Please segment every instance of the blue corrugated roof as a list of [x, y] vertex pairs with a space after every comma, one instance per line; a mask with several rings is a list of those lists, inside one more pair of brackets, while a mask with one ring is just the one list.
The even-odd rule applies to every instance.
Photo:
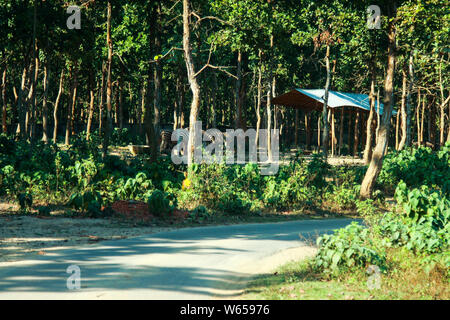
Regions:
[[[366, 110], [370, 111], [370, 105], [369, 96], [365, 94], [348, 93], [342, 92], [333, 91], [329, 91], [328, 102], [328, 106], [331, 108], [341, 107], [345, 106], [356, 107]], [[299, 92], [308, 96], [322, 103], [325, 101], [323, 99], [325, 91], [324, 89], [295, 89]], [[384, 113], [383, 112], [383, 105], [384, 104], [380, 103], [379, 110], [380, 114]], [[378, 106], [376, 101], [375, 103], [375, 111], [379, 112], [378, 111]], [[394, 110], [392, 114], [397, 114]]]

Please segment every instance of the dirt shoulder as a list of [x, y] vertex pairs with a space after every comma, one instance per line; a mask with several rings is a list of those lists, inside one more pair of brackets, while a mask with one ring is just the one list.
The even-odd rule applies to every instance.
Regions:
[[64, 218], [66, 217], [38, 217], [19, 215], [0, 215], [0, 262], [9, 262], [22, 260], [31, 258], [36, 255], [41, 255], [51, 251], [56, 251], [75, 246], [90, 244], [94, 244], [103, 240], [120, 239], [169, 230], [173, 228], [154, 226], [141, 226], [131, 222], [114, 219]]

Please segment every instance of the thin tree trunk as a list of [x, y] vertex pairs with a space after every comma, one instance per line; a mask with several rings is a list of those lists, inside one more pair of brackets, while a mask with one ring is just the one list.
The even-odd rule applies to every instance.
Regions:
[[434, 98], [430, 105], [430, 109], [428, 121], [428, 125], [429, 141], [432, 145], [432, 147], [434, 150], [436, 143], [435, 139], [436, 135], [436, 106], [434, 102], [435, 100]]
[[89, 140], [91, 131], [93, 117], [94, 111], [94, 97], [95, 99], [94, 92], [94, 82], [93, 80], [94, 76], [93, 72], [93, 68], [92, 66], [89, 75], [89, 93], [90, 97], [89, 110], [86, 132], [86, 139]]
[[335, 156], [335, 147], [336, 143], [335, 130], [335, 114], [334, 109], [331, 109], [331, 141], [332, 153], [331, 151], [332, 156]]
[[118, 95], [119, 117], [119, 128], [122, 129], [123, 127], [124, 119], [123, 100], [123, 72], [123, 67], [121, 64], [121, 72], [118, 83]]
[[100, 92], [99, 112], [99, 132], [101, 133], [103, 130], [103, 119], [104, 117], [103, 112], [104, 92], [105, 94], [104, 85], [106, 69], [105, 64], [106, 63], [102, 62], [102, 74]]
[[200, 88], [198, 84], [194, 63], [192, 55], [190, 37], [190, 0], [183, 0], [183, 45], [185, 61], [187, 70], [188, 78], [192, 93], [192, 98], [189, 121], [189, 135], [187, 155], [188, 163], [189, 166], [194, 163], [194, 152], [195, 146], [194, 144], [197, 132], [196, 131], [195, 122], [197, 121], [200, 102]]
[[295, 128], [294, 137], [294, 141], [296, 148], [298, 145], [298, 132], [299, 116], [299, 109], [295, 109]]
[[327, 44], [325, 61], [326, 63], [326, 79], [325, 90], [323, 100], [324, 100], [323, 107], [322, 116], [324, 128], [323, 130], [322, 141], [322, 151], [325, 158], [327, 157], [329, 140], [328, 134], [329, 136], [328, 119], [327, 112], [328, 106], [328, 100], [329, 90], [331, 79], [331, 73], [329, 57], [330, 55], [330, 46], [328, 45]]
[[344, 130], [344, 110], [345, 106], [341, 107], [340, 119], [339, 126], [339, 155], [342, 155], [343, 138]]
[[55, 102], [53, 114], [54, 122], [53, 138], [53, 142], [56, 143], [57, 141], [58, 118], [58, 109], [61, 96], [63, 94], [64, 88], [63, 84], [64, 82], [64, 67], [63, 67], [61, 72], [59, 85], [59, 89], [57, 97]]
[[44, 75], [43, 90], [44, 88], [43, 99], [42, 107], [43, 135], [42, 140], [46, 143], [47, 143], [49, 138], [48, 125], [48, 109], [47, 104], [48, 84], [48, 74], [47, 63], [45, 63], [44, 68]]
[[353, 156], [356, 157], [360, 157], [358, 156], [359, 146], [359, 140], [360, 134], [359, 129], [360, 115], [360, 111], [358, 110], [357, 109], [356, 114], [354, 126], [354, 137]]
[[72, 86], [70, 94], [70, 97], [68, 105], [67, 116], [66, 129], [65, 140], [65, 144], [69, 146], [70, 142], [71, 132], [73, 135], [74, 127], [73, 129], [74, 124], [73, 120], [74, 116], [74, 112], [76, 100], [77, 90], [77, 66], [75, 63], [75, 65], [72, 69], [72, 66], [70, 72], [70, 77], [72, 80]]
[[29, 137], [34, 140], [36, 133], [36, 112], [37, 114], [36, 107], [37, 98], [36, 93], [36, 89], [39, 71], [39, 61], [38, 50], [36, 47], [35, 51], [37, 51], [33, 54], [35, 55], [34, 62], [34, 74], [32, 78], [32, 82], [29, 96], [29, 100], [31, 103], [30, 114], [29, 112], [30, 118], [29, 117], [30, 128]]
[[[360, 193], [361, 197], [366, 198], [371, 197], [375, 184], [377, 178], [381, 170], [384, 155], [388, 142], [390, 126], [390, 122], [393, 104], [393, 87], [394, 81], [396, 41], [394, 21], [390, 20], [388, 27], [388, 57], [387, 70], [385, 82], [385, 92], [383, 116], [380, 124], [378, 141], [373, 152], [373, 155], [361, 186]], [[395, 16], [396, 4], [394, 2], [390, 4], [388, 12], [390, 17]]]
[[406, 138], [405, 143], [407, 147], [410, 147], [412, 143], [411, 126], [412, 111], [411, 104], [411, 98], [414, 80], [413, 58], [413, 54], [411, 50], [409, 60], [409, 77], [410, 79], [407, 92], [406, 103]]
[[399, 109], [397, 113], [395, 127], [395, 149], [398, 150], [399, 144], [399, 134], [400, 124], [400, 120], [402, 113], [402, 109]]
[[112, 117], [111, 92], [112, 88], [111, 77], [112, 52], [113, 43], [111, 37], [111, 17], [112, 13], [111, 5], [111, 1], [108, 1], [107, 6], [107, 33], [106, 40], [108, 49], [107, 72], [107, 79], [106, 102], [107, 107], [106, 114], [106, 121], [104, 138], [102, 147], [103, 147], [102, 153], [102, 157], [105, 158], [107, 154], [108, 150], [110, 136], [112, 128]]
[[6, 65], [5, 67], [2, 74], [2, 99], [2, 129], [3, 133], [7, 134], [7, 121], [6, 123], [7, 117], [7, 113], [6, 94], [6, 70], [7, 72]]
[[212, 75], [213, 83], [212, 92], [211, 111], [212, 127], [215, 128], [217, 124], [216, 121], [217, 96], [218, 86], [217, 75], [216, 71], [213, 70]]
[[309, 150], [311, 146], [311, 115], [310, 113], [306, 113], [304, 117], [305, 122], [306, 138], [306, 148]]
[[370, 103], [370, 110], [369, 115], [366, 126], [366, 141], [363, 159], [365, 164], [369, 164], [372, 154], [372, 142], [373, 138], [372, 131], [372, 126], [374, 117], [375, 103], [375, 82], [374, 75], [372, 72], [371, 88], [369, 97]]
[[348, 155], [352, 154], [351, 153], [352, 147], [352, 137], [351, 133], [352, 123], [352, 118], [353, 112], [350, 107], [348, 111], [349, 118], [348, 119], [348, 135], [347, 139], [348, 145]]
[[140, 109], [138, 106], [137, 113], [138, 122], [137, 120], [139, 130], [139, 134], [142, 135], [143, 133], [143, 120], [142, 115], [145, 114], [145, 107], [146, 87], [146, 82], [144, 81], [142, 85], [141, 94], [141, 104]]
[[421, 143], [420, 134], [420, 114], [421, 98], [420, 87], [418, 90], [418, 102], [416, 110], [416, 118], [417, 136], [417, 143], [420, 147]]
[[318, 126], [317, 143], [318, 148], [317, 150], [319, 151], [321, 147], [321, 121], [322, 123], [321, 118], [319, 115], [318, 120]]
[[257, 122], [256, 125], [256, 140], [255, 138], [256, 149], [258, 146], [259, 132], [261, 124], [261, 116], [260, 111], [261, 107], [262, 91], [262, 72], [261, 67], [262, 69], [261, 60], [261, 56], [262, 54], [260, 49], [259, 52], [259, 62], [258, 71], [257, 92], [257, 102], [255, 110]]
[[242, 54], [241, 50], [238, 51], [237, 60], [237, 76], [235, 88], [235, 100], [236, 108], [235, 123], [235, 127], [236, 129], [241, 128], [243, 128], [243, 120], [242, 113], [243, 103], [242, 99], [243, 97], [241, 92], [242, 90], [242, 58]]
[[424, 94], [422, 98], [422, 108], [421, 113], [420, 130], [420, 145], [423, 145], [424, 143], [424, 123], [425, 115], [426, 99], [426, 95]]
[[376, 145], [378, 142], [379, 132], [381, 119], [380, 108], [381, 108], [380, 103], [380, 91], [378, 88], [377, 93], [377, 119], [376, 136]]

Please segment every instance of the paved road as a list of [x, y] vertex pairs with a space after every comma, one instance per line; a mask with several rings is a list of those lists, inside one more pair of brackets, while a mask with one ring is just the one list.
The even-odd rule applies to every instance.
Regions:
[[[279, 223], [190, 228], [127, 239], [102, 242], [94, 245], [63, 250], [56, 253], [39, 256], [34, 260], [3, 264], [0, 264], [0, 299], [202, 299], [231, 297], [237, 289], [242, 288], [249, 276], [266, 271], [293, 258], [299, 258], [313, 254], [313, 249], [307, 244], [318, 235], [349, 224], [353, 220], [347, 219], [294, 221]], [[79, 266], [81, 271], [81, 290], [67, 290], [67, 278], [71, 275], [66, 272], [67, 267], [74, 264]]]

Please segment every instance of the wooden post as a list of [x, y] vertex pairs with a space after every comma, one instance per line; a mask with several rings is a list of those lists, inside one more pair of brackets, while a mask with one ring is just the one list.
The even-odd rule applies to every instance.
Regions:
[[317, 139], [318, 150], [320, 150], [321, 144], [321, 118], [319, 115], [318, 120], [318, 134], [317, 136], [318, 140]]
[[351, 131], [352, 125], [351, 127], [352, 121], [352, 115], [353, 111], [350, 109], [349, 108], [348, 115], [349, 115], [348, 122], [348, 153], [350, 156], [351, 150], [351, 139], [352, 141], [351, 135]]
[[299, 109], [295, 109], [295, 131], [294, 135], [295, 139], [295, 145], [297, 148], [298, 144], [298, 130], [299, 114]]
[[310, 117], [310, 113], [305, 112], [305, 118], [304, 116], [305, 121], [306, 139], [306, 146], [308, 150], [310, 149], [311, 141], [311, 128]]
[[342, 155], [343, 136], [344, 128], [344, 107], [342, 107], [341, 110], [340, 118], [339, 129], [339, 155]]
[[399, 109], [397, 113], [395, 129], [395, 149], [398, 150], [399, 148], [399, 121], [401, 114], [401, 109]]
[[336, 155], [335, 154], [335, 146], [336, 142], [335, 133], [335, 115], [333, 107], [331, 110], [331, 128], [332, 152], [332, 156]]
[[356, 113], [354, 129], [354, 141], [353, 152], [353, 156], [358, 156], [359, 138], [359, 129], [360, 111], [358, 110], [357, 109]]

